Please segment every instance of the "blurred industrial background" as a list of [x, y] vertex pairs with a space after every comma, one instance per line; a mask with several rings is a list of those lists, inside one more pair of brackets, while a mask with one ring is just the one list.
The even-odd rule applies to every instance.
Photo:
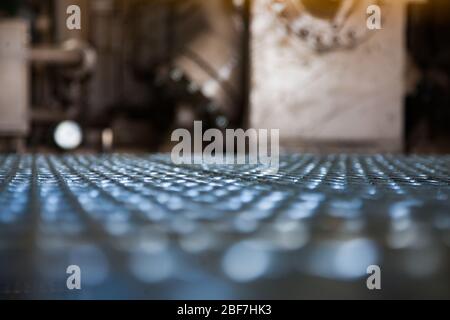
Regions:
[[[0, 148], [5, 151], [55, 151], [74, 148], [89, 151], [168, 151], [171, 130], [181, 127], [190, 128], [194, 120], [203, 120], [207, 127], [225, 128], [248, 127], [281, 129], [282, 146], [289, 150], [342, 151], [447, 152], [449, 148], [449, 105], [450, 41], [446, 35], [450, 27], [450, 5], [446, 0], [410, 1], [352, 0], [348, 1], [196, 0], [181, 1], [171, 0], [96, 0], [58, 1], [6, 0], [0, 3]], [[382, 10], [383, 30], [368, 30], [366, 26], [366, 6], [377, 4]], [[82, 30], [68, 30], [66, 8], [74, 3], [81, 7]]]
[[[101, 151], [105, 144], [128, 150], [158, 151], [170, 140], [170, 132], [175, 128], [192, 126], [194, 120], [203, 120], [205, 126], [224, 128], [239, 125], [242, 121], [244, 98], [242, 90], [242, 57], [244, 7], [235, 5], [230, 1], [118, 1], [110, 0], [88, 1], [13, 1], [1, 2], [0, 61], [2, 67], [0, 101], [1, 110], [0, 135], [14, 138], [24, 150], [41, 150], [56, 147], [53, 139], [55, 128], [63, 121], [74, 120], [82, 131], [82, 149]], [[69, 16], [66, 11], [73, 3], [81, 8], [82, 30], [67, 30], [66, 21]]]
[[[450, 0], [9, 0], [0, 0], [0, 298], [115, 299], [155, 299], [450, 298], [450, 36]], [[281, 154], [278, 173], [264, 171], [259, 165], [175, 165], [166, 152], [171, 150], [170, 133], [177, 128], [192, 129], [195, 120], [203, 120], [203, 129], [251, 128], [280, 129]], [[82, 290], [68, 290], [66, 267], [74, 264], [82, 269]], [[382, 290], [370, 290], [366, 285], [368, 265], [382, 268]], [[80, 6], [82, 30], [69, 30], [66, 25], [68, 5]], [[370, 4], [381, 8], [382, 30], [369, 30], [366, 24]]]

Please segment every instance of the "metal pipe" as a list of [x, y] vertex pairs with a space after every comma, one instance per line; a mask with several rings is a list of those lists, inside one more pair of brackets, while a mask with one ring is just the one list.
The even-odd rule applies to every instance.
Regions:
[[77, 49], [71, 50], [61, 48], [53, 47], [35, 47], [30, 49], [28, 55], [28, 59], [33, 63], [37, 63], [57, 65], [70, 66], [75, 66], [81, 64], [83, 60], [83, 54], [82, 50]]
[[251, 81], [251, 34], [252, 12], [252, 0], [244, 0], [242, 4], [242, 11], [243, 29], [241, 39], [241, 80], [242, 94], [240, 107], [239, 114], [241, 115], [238, 120], [239, 125], [244, 127], [248, 127], [249, 123], [249, 116]]

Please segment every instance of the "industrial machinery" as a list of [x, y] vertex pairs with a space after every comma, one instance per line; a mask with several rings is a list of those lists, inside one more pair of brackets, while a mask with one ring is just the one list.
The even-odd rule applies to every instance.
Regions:
[[[165, 151], [170, 148], [169, 134], [173, 128], [191, 128], [194, 120], [203, 120], [205, 129], [230, 127], [281, 128], [282, 143], [287, 149], [338, 150], [344, 145], [353, 150], [397, 152], [444, 149], [449, 135], [446, 124], [449, 115], [446, 106], [449, 96], [446, 38], [438, 36], [448, 23], [448, 5], [446, 1], [338, 0], [262, 0], [242, 1], [220, 0], [130, 0], [49, 0], [41, 1], [3, 1], [0, 5], [0, 62], [3, 71], [0, 77], [0, 150], [66, 150], [55, 138], [56, 128], [64, 128], [66, 121], [75, 122], [81, 135], [77, 150], [97, 151], [120, 150]], [[379, 8], [382, 20], [382, 30], [369, 30], [365, 24], [369, 5]], [[68, 29], [66, 23], [69, 5], [78, 5], [81, 13], [81, 30]], [[441, 96], [435, 102], [430, 96]]]
[[[0, 134], [26, 139], [29, 148], [50, 148], [58, 142], [53, 139], [56, 126], [68, 120], [77, 122], [83, 134], [83, 148], [100, 151], [105, 130], [112, 133], [115, 147], [138, 148], [155, 151], [163, 147], [171, 127], [191, 127], [193, 120], [203, 120], [208, 127], [224, 128], [241, 124], [246, 101], [243, 89], [245, 62], [241, 57], [242, 45], [245, 41], [244, 6], [225, 0], [201, 1], [197, 0], [183, 1], [136, 0], [130, 1], [98, 0], [91, 1], [58, 1], [5, 2], [3, 12], [12, 18], [2, 18], [0, 39], [4, 45], [11, 37], [19, 46], [2, 46], [1, 61], [8, 73], [2, 73], [2, 85], [0, 91], [2, 116]], [[69, 30], [66, 25], [68, 5], [78, 5], [81, 15], [81, 30]]]

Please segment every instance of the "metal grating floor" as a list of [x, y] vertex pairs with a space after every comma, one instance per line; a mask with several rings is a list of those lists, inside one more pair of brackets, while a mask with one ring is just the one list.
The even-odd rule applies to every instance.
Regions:
[[[167, 155], [43, 156], [2, 155], [0, 159], [0, 298], [148, 298], [152, 299], [333, 298], [450, 298], [450, 157], [329, 155], [289, 155], [281, 157], [279, 174], [263, 175], [257, 166], [174, 166]], [[82, 291], [69, 291], [66, 287], [66, 267], [74, 264], [80, 266], [82, 273]], [[382, 291], [372, 291], [366, 287], [368, 265], [380, 265], [382, 272]]]

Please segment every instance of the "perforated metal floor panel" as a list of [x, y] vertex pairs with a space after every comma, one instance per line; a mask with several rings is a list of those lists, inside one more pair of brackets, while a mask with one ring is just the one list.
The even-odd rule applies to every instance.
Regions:
[[[0, 298], [102, 298], [195, 299], [288, 298], [450, 298], [450, 157], [422, 157], [334, 155], [327, 156], [291, 155], [282, 157], [279, 173], [265, 176], [257, 166], [174, 166], [167, 155], [49, 156], [26, 156], [0, 155]], [[371, 264], [381, 267], [381, 290], [369, 290], [366, 285], [367, 269]], [[66, 269], [72, 264], [81, 268], [81, 290], [68, 290]]]

